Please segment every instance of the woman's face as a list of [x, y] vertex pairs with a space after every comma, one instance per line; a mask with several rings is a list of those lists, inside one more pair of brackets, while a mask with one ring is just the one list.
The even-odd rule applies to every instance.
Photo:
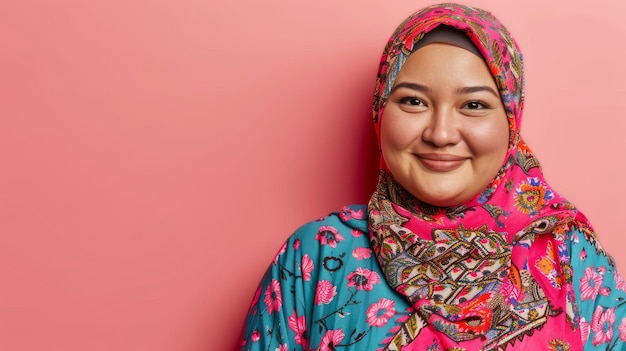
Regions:
[[464, 49], [449, 44], [433, 43], [421, 48], [409, 56], [398, 75], [382, 116], [380, 136], [383, 157], [395, 180], [418, 199], [430, 204], [444, 207], [458, 205], [469, 200], [487, 187], [501, 168], [508, 148], [509, 130], [506, 114], [495, 83], [484, 61], [476, 55]]

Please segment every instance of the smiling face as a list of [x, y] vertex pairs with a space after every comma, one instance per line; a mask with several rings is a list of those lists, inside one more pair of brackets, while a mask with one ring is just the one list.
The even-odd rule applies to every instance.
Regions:
[[433, 205], [445, 207], [458, 205], [471, 199], [487, 187], [497, 174], [503, 163], [508, 148], [509, 130], [506, 114], [495, 83], [484, 61], [476, 55], [464, 49], [449, 44], [433, 43], [425, 46], [411, 54], [399, 72], [381, 118], [380, 136], [382, 152], [386, 164], [395, 180], [419, 200]]

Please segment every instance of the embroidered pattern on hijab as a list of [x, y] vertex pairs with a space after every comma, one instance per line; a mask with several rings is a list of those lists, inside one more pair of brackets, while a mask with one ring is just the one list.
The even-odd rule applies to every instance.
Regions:
[[[389, 95], [398, 73], [418, 42], [429, 32], [440, 25], [446, 25], [467, 34], [486, 62], [501, 95], [509, 125], [509, 145], [502, 167], [488, 187], [466, 203], [448, 208], [440, 208], [419, 201], [394, 180], [382, 157], [378, 187], [368, 204], [370, 241], [390, 285], [410, 301], [416, 311], [387, 348], [398, 349], [411, 343], [426, 326], [430, 325], [451, 340], [449, 346], [463, 345], [472, 349], [501, 349], [550, 324], [551, 317], [559, 316], [561, 325], [565, 319], [571, 324], [569, 335], [563, 335], [562, 339], [575, 338], [574, 316], [564, 302], [553, 304], [529, 272], [535, 263], [512, 258], [513, 247], [523, 247], [527, 250], [542, 233], [552, 233], [573, 221], [578, 213], [574, 207], [550, 188], [543, 177], [539, 163], [520, 136], [520, 125], [524, 100], [522, 55], [517, 45], [505, 27], [487, 11], [455, 4], [441, 4], [428, 7], [414, 14], [401, 24], [387, 43], [380, 62], [373, 104], [373, 118], [380, 141], [380, 122]], [[567, 284], [557, 275], [546, 273], [556, 290]], [[548, 241], [546, 263], [554, 259], [555, 247]]]

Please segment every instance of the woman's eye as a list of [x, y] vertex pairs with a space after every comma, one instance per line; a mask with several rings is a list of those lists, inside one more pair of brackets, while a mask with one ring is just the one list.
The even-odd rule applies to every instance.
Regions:
[[421, 99], [414, 97], [407, 97], [400, 99], [399, 103], [415, 106], [423, 106], [424, 104], [424, 103]]
[[466, 104], [465, 107], [466, 108], [474, 110], [487, 108], [488, 106], [481, 102], [475, 101], [471, 101]]

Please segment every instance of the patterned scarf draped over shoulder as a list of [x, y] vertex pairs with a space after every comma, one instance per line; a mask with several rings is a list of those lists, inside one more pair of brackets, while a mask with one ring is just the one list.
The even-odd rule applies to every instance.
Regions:
[[[576, 209], [546, 184], [537, 160], [519, 134], [524, 99], [522, 55], [516, 43], [507, 30], [494, 16], [483, 10], [455, 4], [441, 4], [428, 7], [407, 18], [394, 32], [384, 49], [379, 68], [373, 102], [373, 118], [380, 141], [380, 126], [386, 103], [398, 74], [416, 44], [427, 33], [440, 25], [446, 25], [466, 33], [483, 57], [499, 91], [509, 124], [509, 146], [500, 170], [488, 186], [468, 202], [449, 208], [432, 206], [415, 198], [394, 180], [382, 157], [378, 186], [368, 204], [370, 241], [389, 284], [410, 301], [416, 310], [411, 322], [412, 329], [406, 326], [389, 348], [399, 347], [413, 340], [426, 325], [432, 324], [437, 331], [445, 334], [453, 346], [462, 345], [483, 345], [481, 349], [495, 349], [522, 337], [524, 330], [532, 336], [531, 324], [545, 323], [548, 318], [563, 312], [551, 307], [545, 293], [526, 277], [529, 263], [518, 257], [511, 257], [514, 246], [531, 246], [538, 237], [570, 222], [576, 217]], [[517, 308], [521, 310], [512, 315], [510, 311]]]

